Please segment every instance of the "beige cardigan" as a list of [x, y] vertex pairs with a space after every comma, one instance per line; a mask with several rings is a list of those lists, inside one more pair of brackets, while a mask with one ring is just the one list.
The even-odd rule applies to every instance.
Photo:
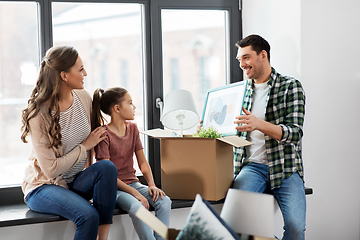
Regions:
[[[68, 189], [66, 182], [62, 179], [62, 175], [74, 166], [79, 161], [80, 161], [86, 157], [86, 148], [81, 144], [77, 146], [67, 154], [63, 156], [62, 146], [49, 148], [50, 140], [50, 135], [47, 133], [50, 126], [50, 120], [46, 104], [44, 104], [37, 115], [29, 121], [30, 131], [30, 135], [33, 147], [32, 153], [29, 159], [31, 162], [29, 166], [25, 169], [25, 177], [22, 186], [23, 193], [25, 194], [24, 199], [30, 191], [44, 184], [52, 184], [61, 186]], [[74, 90], [73, 93], [75, 93], [79, 98], [84, 107], [90, 123], [91, 105], [92, 102], [90, 94], [85, 90]]]

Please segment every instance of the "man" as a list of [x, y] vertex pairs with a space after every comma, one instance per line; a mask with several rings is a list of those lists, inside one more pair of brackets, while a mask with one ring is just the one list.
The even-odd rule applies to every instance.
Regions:
[[251, 35], [236, 43], [238, 50], [237, 57], [243, 70], [250, 80], [246, 90], [243, 111], [245, 115], [237, 116], [235, 121], [240, 137], [246, 138], [254, 144], [250, 146], [234, 149], [235, 177], [233, 188], [255, 192], [270, 192], [278, 202], [284, 218], [284, 239], [296, 240], [305, 238], [306, 203], [303, 178], [303, 168], [301, 152], [301, 139], [303, 135], [303, 127], [305, 100], [305, 95], [300, 82], [293, 78], [280, 75], [270, 64], [270, 44], [259, 35]]

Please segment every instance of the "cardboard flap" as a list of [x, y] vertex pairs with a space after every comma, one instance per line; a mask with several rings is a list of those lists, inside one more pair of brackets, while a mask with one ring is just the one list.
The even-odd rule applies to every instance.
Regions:
[[158, 128], [156, 129], [148, 130], [144, 131], [140, 131], [140, 133], [156, 138], [160, 138], [171, 137], [172, 132], [168, 131]]
[[140, 219], [142, 221], [157, 233], [163, 238], [166, 239], [168, 239], [168, 227], [155, 216], [143, 206], [140, 206], [140, 207], [136, 213], [136, 217]]
[[[246, 140], [235, 135], [231, 135], [233, 136], [226, 136], [219, 138], [215, 139], [224, 142], [235, 147], [241, 147], [246, 146], [254, 144]], [[144, 131], [140, 131], [140, 133], [156, 138], [177, 138], [173, 136], [172, 137], [172, 132], [158, 128], [156, 129], [148, 130]], [[184, 135], [183, 139], [184, 138], [192, 138], [192, 136], [190, 135]], [[203, 138], [197, 138], [200, 139], [205, 139]]]
[[226, 196], [220, 216], [235, 232], [252, 235], [270, 238], [274, 237], [274, 206], [275, 200], [272, 195], [246, 191], [235, 189], [229, 189]]
[[219, 138], [217, 138], [217, 140], [222, 141], [236, 147], [241, 147], [246, 146], [254, 144], [246, 140], [235, 135], [233, 136], [227, 136]]

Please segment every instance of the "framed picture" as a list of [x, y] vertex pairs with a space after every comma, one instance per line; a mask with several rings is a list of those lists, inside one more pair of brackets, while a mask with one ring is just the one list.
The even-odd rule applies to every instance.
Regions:
[[249, 81], [246, 80], [239, 82], [208, 90], [205, 105], [203, 110], [202, 121], [202, 126], [205, 128], [212, 126], [215, 128], [224, 136], [237, 135], [237, 130], [235, 129], [236, 125], [234, 123], [235, 117], [241, 114], [243, 105], [246, 87]]

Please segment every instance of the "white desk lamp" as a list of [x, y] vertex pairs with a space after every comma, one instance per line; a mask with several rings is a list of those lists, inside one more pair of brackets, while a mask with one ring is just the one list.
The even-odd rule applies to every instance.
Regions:
[[166, 95], [165, 98], [163, 112], [160, 120], [164, 126], [170, 129], [175, 130], [180, 130], [181, 136], [183, 136], [183, 130], [189, 129], [195, 126], [199, 121], [199, 116], [197, 112], [194, 100], [192, 95], [189, 91], [183, 90], [174, 90]]

